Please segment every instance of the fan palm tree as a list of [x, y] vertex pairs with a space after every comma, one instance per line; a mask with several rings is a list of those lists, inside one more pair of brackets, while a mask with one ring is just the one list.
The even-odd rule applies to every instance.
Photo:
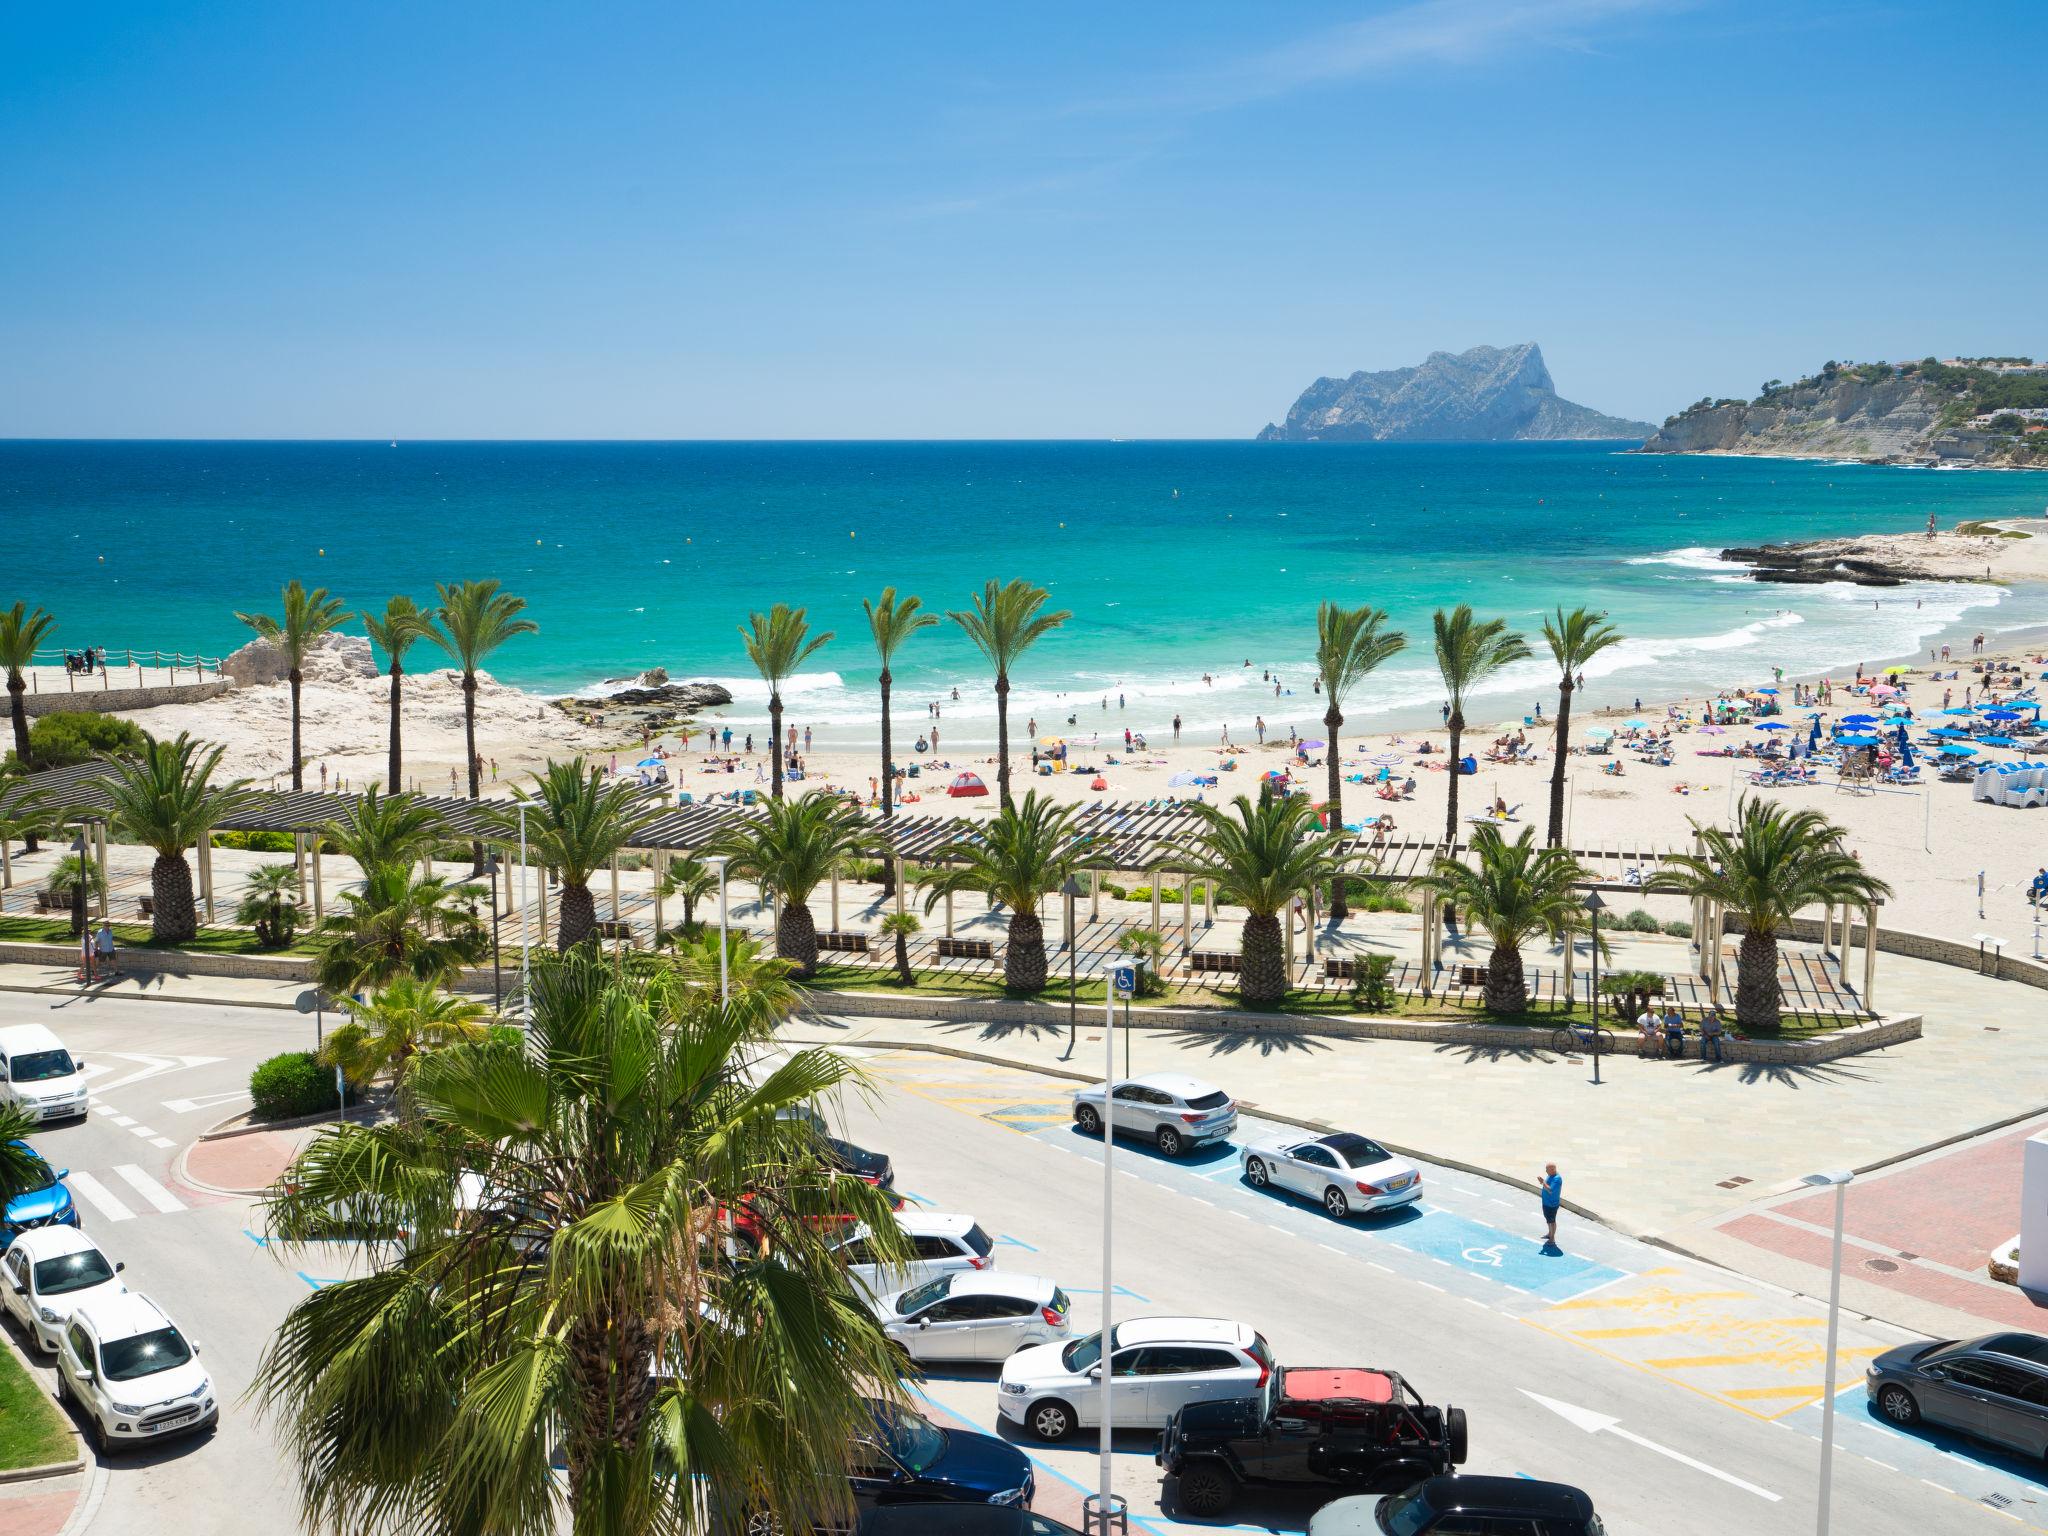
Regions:
[[1247, 909], [1240, 950], [1240, 998], [1248, 1006], [1269, 1006], [1281, 1002], [1291, 986], [1279, 916], [1293, 898], [1343, 871], [1334, 840], [1325, 835], [1306, 796], [1264, 798], [1257, 804], [1240, 794], [1227, 810], [1197, 802], [1189, 807], [1203, 822], [1182, 872], [1203, 877], [1215, 886], [1218, 899]]
[[672, 974], [681, 988], [714, 1004], [724, 991], [734, 1006], [780, 1018], [795, 1010], [801, 992], [792, 979], [792, 964], [769, 953], [746, 932], [732, 929], [723, 936], [724, 957], [721, 966], [721, 934], [708, 926], [693, 936], [673, 932], [669, 937], [675, 948]]
[[[441, 607], [435, 612], [443, 631], [429, 636], [456, 661], [461, 672], [464, 700], [466, 755], [465, 770], [470, 800], [480, 798], [481, 770], [476, 744], [476, 701], [478, 673], [485, 659], [516, 636], [538, 632], [538, 624], [521, 616], [526, 600], [501, 591], [496, 579], [436, 585]], [[481, 841], [472, 841], [473, 872], [482, 872], [484, 855]]]
[[[526, 829], [532, 855], [543, 869], [554, 868], [561, 880], [557, 950], [566, 951], [595, 932], [596, 907], [588, 882], [657, 815], [633, 786], [623, 783], [604, 787], [597, 767], [551, 760], [536, 778], [533, 791], [515, 790], [515, 800], [531, 806]], [[520, 820], [514, 808], [492, 809], [489, 820], [505, 838], [517, 837]]]
[[879, 925], [881, 933], [892, 940], [894, 964], [896, 968], [898, 984], [907, 988], [915, 985], [915, 976], [910, 965], [908, 943], [921, 929], [921, 922], [914, 913], [902, 911], [888, 913]]
[[697, 859], [685, 857], [671, 860], [658, 882], [658, 889], [664, 899], [679, 897], [684, 905], [683, 929], [687, 933], [695, 928], [695, 906], [718, 888], [718, 875], [713, 867]]
[[48, 1169], [46, 1162], [29, 1145], [26, 1137], [40, 1133], [42, 1126], [40, 1110], [32, 1111], [17, 1103], [10, 1102], [0, 1105], [0, 1211], [18, 1195], [40, 1187]]
[[441, 876], [420, 876], [410, 864], [372, 865], [359, 889], [342, 892], [337, 908], [322, 923], [313, 971], [322, 990], [335, 997], [377, 989], [403, 975], [426, 981], [437, 980], [490, 954], [490, 931], [475, 910], [481, 887], [452, 882]]
[[1454, 903], [1472, 929], [1486, 932], [1493, 945], [1482, 996], [1487, 1011], [1513, 1015], [1526, 1011], [1529, 998], [1520, 945], [1540, 934], [1562, 939], [1584, 915], [1583, 899], [1576, 887], [1589, 873], [1565, 849], [1536, 846], [1533, 828], [1524, 827], [1512, 843], [1495, 826], [1475, 828], [1467, 861], [1439, 855], [1430, 872], [1414, 883]]
[[1559, 606], [1553, 618], [1544, 618], [1540, 629], [1560, 670], [1559, 699], [1556, 715], [1554, 758], [1551, 780], [1547, 843], [1553, 847], [1563, 844], [1565, 789], [1571, 703], [1576, 687], [1576, 677], [1593, 657], [1623, 640], [1622, 632], [1606, 622], [1608, 615], [1581, 607], [1568, 613]]
[[1039, 903], [1080, 872], [1100, 866], [1088, 857], [1078, 827], [1078, 810], [1029, 790], [1020, 806], [1002, 806], [994, 820], [942, 845], [930, 857], [941, 862], [924, 883], [927, 915], [946, 895], [961, 891], [982, 893], [992, 906], [1006, 906], [1010, 912], [1004, 958], [1004, 985], [1014, 992], [1037, 993], [1047, 984], [1047, 961]]
[[970, 610], [949, 612], [949, 617], [964, 631], [994, 668], [998, 721], [998, 784], [1000, 808], [1008, 811], [1012, 806], [1007, 706], [1011, 689], [1010, 672], [1018, 660], [1033, 644], [1071, 617], [1070, 611], [1040, 612], [1049, 595], [1045, 590], [1016, 578], [1004, 585], [988, 580], [983, 591], [972, 598]]
[[54, 629], [54, 618], [39, 606], [31, 612], [24, 602], [17, 601], [8, 609], [0, 610], [0, 667], [5, 667], [15, 752], [24, 774], [34, 770], [25, 701], [27, 686], [23, 671], [33, 665], [34, 655]]
[[[878, 679], [881, 699], [881, 816], [886, 821], [893, 816], [893, 769], [891, 713], [892, 665], [895, 653], [913, 632], [939, 624], [939, 616], [921, 611], [921, 601], [916, 595], [898, 599], [895, 587], [885, 588], [879, 601], [862, 600], [880, 663]], [[893, 865], [885, 860], [885, 870], [893, 870]]]
[[393, 794], [403, 791], [401, 701], [403, 658], [412, 645], [423, 639], [441, 643], [433, 614], [419, 608], [410, 596], [400, 595], [391, 597], [382, 616], [366, 610], [360, 615], [373, 642], [385, 652], [389, 662], [390, 691], [389, 704], [387, 786]]
[[317, 834], [354, 861], [367, 877], [374, 869], [409, 866], [429, 854], [443, 829], [441, 817], [429, 804], [407, 793], [381, 793], [373, 783], [362, 796], [353, 800], [340, 817], [325, 824]]
[[293, 863], [278, 862], [260, 866], [247, 874], [235, 918], [236, 923], [255, 929], [258, 945], [265, 949], [282, 949], [292, 942], [298, 926], [297, 884], [299, 875]]
[[111, 804], [111, 824], [124, 839], [150, 847], [157, 855], [151, 870], [153, 943], [176, 943], [193, 938], [198, 926], [192, 878], [184, 853], [243, 802], [244, 779], [217, 786], [212, 781], [225, 749], [204, 745], [183, 732], [170, 741], [145, 734], [143, 752], [136, 759], [110, 759], [94, 786]]
[[1445, 841], [1455, 847], [1458, 833], [1458, 808], [1462, 734], [1465, 726], [1464, 705], [1468, 692], [1504, 667], [1531, 654], [1523, 637], [1508, 630], [1506, 619], [1477, 620], [1470, 606], [1462, 603], [1451, 611], [1437, 610], [1433, 617], [1435, 656], [1449, 700], [1450, 766]]
[[835, 637], [831, 631], [811, 637], [806, 620], [806, 610], [777, 602], [766, 615], [757, 611], [750, 614], [747, 625], [740, 628], [747, 655], [769, 689], [771, 773], [771, 798], [781, 799], [783, 783], [782, 702], [780, 687], [805, 660]]
[[[1348, 610], [1325, 600], [1318, 609], [1316, 666], [1327, 705], [1325, 714], [1329, 823], [1332, 836], [1343, 836], [1342, 778], [1338, 734], [1344, 722], [1341, 703], [1354, 687], [1379, 666], [1406, 647], [1406, 637], [1402, 632], [1385, 630], [1386, 612], [1366, 606]], [[1329, 916], [1340, 921], [1349, 914], [1344, 881], [1341, 876], [1332, 881]]]
[[1744, 933], [1738, 950], [1737, 1023], [1745, 1029], [1776, 1030], [1783, 1012], [1778, 962], [1778, 938], [1801, 909], [1817, 904], [1851, 904], [1864, 907], [1891, 897], [1891, 886], [1868, 873], [1842, 842], [1845, 832], [1816, 811], [1791, 809], [1769, 800], [1746, 796], [1738, 804], [1734, 829], [1693, 825], [1704, 850], [1698, 854], [1670, 854], [1648, 883], [1649, 890], [1675, 892], [1714, 902], [1739, 921]]
[[350, 1020], [329, 1033], [318, 1056], [323, 1065], [340, 1067], [349, 1081], [366, 1083], [388, 1073], [402, 1111], [411, 1112], [410, 1097], [406, 1090], [408, 1073], [424, 1053], [456, 1044], [483, 1040], [488, 1032], [485, 1004], [441, 991], [434, 982], [400, 974], [364, 1002], [344, 997], [340, 1003]]
[[791, 964], [797, 980], [808, 980], [816, 971], [819, 952], [816, 927], [807, 903], [815, 890], [840, 865], [868, 852], [869, 832], [857, 810], [842, 796], [818, 792], [791, 800], [763, 802], [720, 842], [732, 870], [774, 893], [779, 904], [776, 932], [776, 955]]
[[236, 612], [236, 618], [279, 651], [286, 663], [291, 701], [291, 779], [294, 792], [303, 790], [303, 757], [301, 743], [301, 692], [304, 662], [318, 638], [338, 628], [348, 615], [344, 604], [321, 587], [308, 592], [296, 577], [282, 588], [280, 616]]
[[[329, 1235], [336, 1207], [395, 1256], [388, 1263], [301, 1296], [266, 1351], [254, 1387], [297, 1470], [302, 1520], [309, 1528], [621, 1535], [702, 1529], [704, 1491], [713, 1489], [719, 1516], [790, 1530], [852, 1523], [848, 1469], [873, 1422], [873, 1397], [896, 1398], [892, 1350], [832, 1249], [850, 1219], [894, 1231], [886, 1195], [832, 1171], [808, 1122], [786, 1114], [853, 1080], [856, 1070], [830, 1051], [804, 1050], [763, 1074], [769, 1018], [696, 1006], [692, 995], [618, 979], [597, 955], [577, 954], [535, 971], [531, 1049], [500, 1039], [449, 1046], [418, 1059], [407, 1074], [417, 1119], [323, 1129], [267, 1199], [267, 1229], [279, 1246]], [[770, 1256], [734, 1258], [720, 1214], [740, 1210]]]

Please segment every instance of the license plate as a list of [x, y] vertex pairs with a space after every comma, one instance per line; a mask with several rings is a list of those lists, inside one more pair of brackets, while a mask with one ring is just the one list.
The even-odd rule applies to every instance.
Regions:
[[1397, 1178], [1389, 1182], [1388, 1188], [1395, 1191], [1405, 1190], [1415, 1182], [1414, 1176], [1409, 1175]]
[[193, 1409], [160, 1421], [152, 1427], [157, 1432], [183, 1426], [198, 1418], [198, 1409]]

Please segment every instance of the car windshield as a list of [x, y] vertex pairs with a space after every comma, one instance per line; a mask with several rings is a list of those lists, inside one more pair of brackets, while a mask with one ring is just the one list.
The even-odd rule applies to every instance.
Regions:
[[949, 1273], [899, 1295], [897, 1309], [906, 1315], [918, 1312], [944, 1298], [950, 1292], [953, 1276]]
[[[57, 1183], [54, 1171], [48, 1163], [31, 1151], [27, 1165], [23, 1172], [23, 1183], [20, 1193], [26, 1194], [39, 1192], [53, 1187]], [[25, 1148], [25, 1144], [15, 1142], [16, 1146]]]
[[10, 1067], [10, 1075], [16, 1083], [39, 1082], [73, 1075], [77, 1069], [67, 1050], [58, 1049], [24, 1054], [14, 1058]]
[[945, 1450], [946, 1434], [909, 1409], [886, 1407], [878, 1410], [878, 1426], [890, 1453], [896, 1461], [912, 1474], [921, 1474], [938, 1462]]
[[1406, 1492], [1394, 1494], [1385, 1499], [1379, 1508], [1379, 1519], [1383, 1528], [1393, 1536], [1415, 1536], [1426, 1528], [1434, 1513], [1423, 1498], [1421, 1489], [1417, 1487]]
[[102, 1369], [106, 1378], [113, 1381], [129, 1381], [166, 1371], [186, 1363], [192, 1359], [191, 1349], [176, 1328], [167, 1326], [150, 1332], [101, 1344]]
[[1360, 1136], [1347, 1136], [1340, 1138], [1331, 1138], [1325, 1142], [1339, 1157], [1345, 1165], [1351, 1168], [1357, 1168], [1388, 1160], [1389, 1155], [1383, 1147], [1367, 1138]]
[[34, 1267], [34, 1288], [41, 1296], [54, 1296], [90, 1288], [112, 1280], [115, 1274], [105, 1257], [96, 1250], [87, 1250], [40, 1261]]
[[1186, 1101], [1190, 1108], [1204, 1111], [1223, 1107], [1230, 1102], [1227, 1095], [1219, 1091], [1212, 1091], [1204, 1094], [1189, 1096]]
[[[1101, 1336], [1099, 1332], [1071, 1342], [1064, 1350], [1061, 1357], [1063, 1366], [1072, 1372], [1085, 1372], [1097, 1363], [1101, 1356]], [[1116, 1332], [1116, 1342], [1120, 1344], [1120, 1327]]]

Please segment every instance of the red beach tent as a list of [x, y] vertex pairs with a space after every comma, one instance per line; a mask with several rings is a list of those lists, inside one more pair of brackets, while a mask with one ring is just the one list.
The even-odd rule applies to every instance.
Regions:
[[979, 776], [971, 772], [962, 772], [955, 777], [948, 789], [949, 795], [956, 798], [980, 796], [986, 796], [988, 792], [986, 785]]

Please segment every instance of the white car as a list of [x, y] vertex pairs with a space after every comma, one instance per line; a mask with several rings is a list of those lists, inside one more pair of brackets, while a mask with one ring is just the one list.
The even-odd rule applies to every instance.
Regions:
[[72, 1056], [53, 1032], [39, 1023], [0, 1028], [0, 1104], [14, 1103], [45, 1122], [88, 1115], [88, 1094], [83, 1060]]
[[15, 1317], [25, 1334], [45, 1354], [55, 1354], [64, 1328], [77, 1306], [127, 1290], [117, 1277], [124, 1265], [109, 1261], [93, 1240], [74, 1227], [55, 1224], [23, 1232], [0, 1258], [0, 1308]]
[[[1256, 1396], [1272, 1370], [1272, 1355], [1264, 1338], [1246, 1325], [1227, 1320], [1183, 1317], [1132, 1318], [1114, 1326], [1111, 1360], [1111, 1415], [1113, 1428], [1162, 1428], [1179, 1409], [1191, 1403]], [[1101, 1334], [1024, 1349], [1006, 1360], [999, 1379], [998, 1405], [1001, 1415], [1046, 1440], [1062, 1440], [1079, 1428], [1099, 1425], [1102, 1396], [1100, 1368]]]
[[906, 1263], [884, 1262], [866, 1225], [857, 1228], [837, 1249], [851, 1276], [871, 1297], [902, 1293], [947, 1273], [995, 1269], [994, 1243], [971, 1216], [904, 1211], [897, 1218], [914, 1256]]
[[876, 1303], [884, 1333], [915, 1360], [1000, 1362], [1026, 1346], [1065, 1340], [1069, 1334], [1070, 1299], [1050, 1280], [1033, 1276], [983, 1271], [948, 1272], [917, 1287]]
[[1239, 1148], [1242, 1177], [1257, 1189], [1276, 1189], [1317, 1200], [1333, 1218], [1342, 1219], [1356, 1213], [1382, 1212], [1410, 1204], [1423, 1197], [1423, 1181], [1420, 1171], [1370, 1139], [1354, 1133], [1336, 1133], [1310, 1138], [1291, 1133], [1266, 1137]]
[[[1229, 1139], [1237, 1128], [1237, 1108], [1230, 1096], [1212, 1084], [1186, 1074], [1161, 1073], [1117, 1081], [1109, 1085], [1110, 1120], [1114, 1131], [1149, 1141], [1165, 1156], [1177, 1157], [1194, 1148]], [[1103, 1128], [1104, 1085], [1096, 1084], [1077, 1090], [1073, 1096], [1073, 1114], [1076, 1127], [1085, 1134], [1099, 1135]]]
[[208, 1373], [197, 1361], [199, 1350], [151, 1300], [139, 1293], [125, 1291], [76, 1308], [63, 1334], [57, 1357], [57, 1392], [60, 1399], [78, 1405], [102, 1455], [125, 1446], [211, 1427], [218, 1418], [217, 1393]]

